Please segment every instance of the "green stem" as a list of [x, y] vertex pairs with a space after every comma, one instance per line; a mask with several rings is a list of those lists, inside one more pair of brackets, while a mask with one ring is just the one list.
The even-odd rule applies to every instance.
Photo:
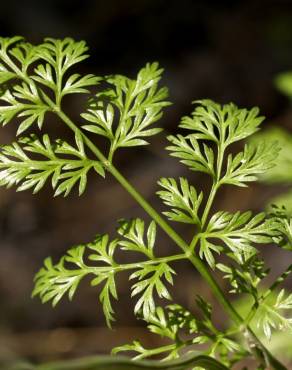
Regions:
[[187, 259], [186, 255], [183, 253], [184, 254], [179, 254], [170, 256], [157, 258], [140, 262], [131, 263], [125, 264], [118, 264], [115, 266], [111, 266], [91, 267], [87, 270], [92, 273], [99, 273], [104, 271], [108, 271], [108, 270], [116, 272], [121, 272], [127, 270], [132, 270], [142, 268], [142, 266], [159, 264], [168, 263], [174, 262], [180, 260]]
[[201, 223], [201, 227], [203, 228], [205, 224], [210, 211], [212, 205], [216, 194], [219, 186], [217, 181], [215, 181], [212, 186], [207, 202], [203, 213]]
[[264, 347], [250, 327], [245, 325], [244, 319], [240, 316], [226, 297], [217, 282], [201, 260], [197, 256], [192, 254], [188, 245], [169, 225], [159, 214], [121, 174], [105, 157], [102, 153], [94, 144], [71, 120], [64, 112], [55, 107], [55, 112], [65, 124], [75, 132], [78, 132], [82, 135], [84, 142], [87, 146], [96, 156], [121, 185], [136, 201], [172, 240], [182, 249], [186, 256], [209, 285], [213, 293], [226, 312], [235, 323], [242, 326], [257, 345], [265, 354], [271, 366], [276, 370], [287, 370], [278, 360], [274, 358], [270, 352]]
[[198, 232], [193, 238], [189, 246], [190, 251], [193, 255], [194, 254], [194, 250], [196, 246], [196, 245], [199, 240], [201, 236], [200, 232], [199, 234]]
[[56, 63], [55, 67], [56, 73], [56, 89], [55, 94], [56, 104], [59, 108], [60, 107], [62, 98], [62, 78], [63, 80], [62, 66], [63, 60], [61, 46], [59, 42], [58, 41], [56, 52]]
[[202, 217], [201, 226], [201, 228], [203, 228], [206, 222], [212, 205], [217, 192], [220, 186], [220, 180], [222, 169], [224, 154], [225, 148], [223, 140], [224, 140], [225, 132], [223, 132], [222, 134], [221, 132], [220, 140], [218, 148], [217, 167], [216, 172], [216, 178], [214, 178], [212, 186]]
[[136, 270], [142, 268], [143, 266], [167, 263], [175, 262], [180, 260], [187, 259], [186, 255], [184, 254], [179, 254], [163, 257], [153, 259], [140, 262], [121, 264], [102, 266], [95, 267], [95, 266], [80, 265], [80, 269], [71, 269], [67, 271], [64, 275], [69, 276], [75, 276], [78, 274], [86, 275], [89, 274], [99, 275], [110, 271], [115, 273], [119, 272], [123, 272], [127, 270]]
[[149, 350], [146, 351], [148, 352], [142, 353], [139, 355], [135, 356], [134, 360], [141, 360], [146, 358], [147, 357], [152, 357], [163, 353], [172, 351], [177, 348], [176, 345], [176, 343], [168, 345], [167, 345]]
[[109, 152], [108, 156], [108, 160], [111, 164], [112, 163], [114, 153], [117, 148], [117, 143], [123, 126], [124, 122], [129, 117], [127, 117], [131, 103], [133, 100], [132, 88], [130, 87], [129, 91], [126, 97], [124, 106], [123, 107], [123, 111], [120, 118], [119, 123], [116, 130], [114, 139], [111, 143]]
[[[217, 181], [215, 182], [219, 183], [220, 181], [222, 169], [224, 154], [225, 148], [226, 148], [223, 140], [225, 139], [221, 138], [220, 141], [218, 148], [217, 168], [217, 174], [216, 179]], [[225, 132], [223, 135], [225, 136]]]

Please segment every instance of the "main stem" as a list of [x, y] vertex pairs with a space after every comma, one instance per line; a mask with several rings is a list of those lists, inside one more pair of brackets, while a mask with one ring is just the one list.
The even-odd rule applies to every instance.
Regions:
[[183, 251], [188, 259], [194, 266], [209, 285], [213, 293], [226, 312], [237, 325], [241, 325], [247, 331], [254, 341], [262, 350], [273, 369], [278, 370], [287, 370], [287, 368], [280, 363], [263, 345], [249, 326], [245, 324], [244, 320], [237, 312], [229, 301], [225, 296], [224, 293], [202, 261], [190, 251], [189, 245], [181, 238], [157, 212], [140, 194], [106, 158], [98, 148], [94, 144], [71, 120], [68, 116], [57, 107], [53, 107], [53, 109], [63, 122], [76, 133], [77, 131], [81, 134], [86, 145], [90, 149], [122, 186], [151, 217], [165, 232]]

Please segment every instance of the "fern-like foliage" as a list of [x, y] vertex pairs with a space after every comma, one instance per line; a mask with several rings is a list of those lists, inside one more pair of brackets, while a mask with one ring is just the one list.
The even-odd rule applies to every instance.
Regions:
[[265, 266], [263, 259], [259, 258], [258, 254], [253, 254], [241, 264], [237, 265], [231, 263], [227, 265], [223, 263], [218, 263], [215, 267], [224, 273], [224, 279], [228, 280], [231, 286], [230, 293], [246, 293], [251, 295], [258, 304], [260, 293], [258, 288], [261, 281], [264, 278], [268, 275], [269, 271]]
[[[115, 277], [117, 273], [130, 270], [134, 270], [129, 277], [130, 281], [134, 280], [132, 287], [132, 297], [139, 296], [135, 306], [135, 313], [142, 312], [144, 318], [148, 318], [155, 310], [155, 295], [167, 299], [171, 299], [166, 283], [173, 284], [173, 276], [176, 272], [168, 265], [168, 258], [155, 259], [153, 252], [147, 253], [147, 248], [153, 249], [156, 237], [156, 228], [153, 222], [149, 225], [147, 233], [148, 246], [144, 246], [143, 239], [144, 222], [140, 219], [125, 221], [119, 229], [119, 234], [125, 238], [119, 238], [109, 241], [109, 235], [98, 235], [92, 243], [77, 246], [71, 249], [67, 253], [57, 264], [53, 264], [50, 258], [46, 259], [43, 267], [37, 274], [35, 278], [35, 288], [32, 296], [38, 295], [43, 302], [51, 301], [54, 307], [66, 293], [71, 300], [82, 278], [87, 275], [93, 275], [91, 286], [103, 286], [99, 297], [107, 323], [109, 327], [114, 319], [114, 312], [111, 299], [118, 299]], [[140, 252], [146, 256], [147, 260], [129, 264], [117, 263], [113, 255], [118, 248], [128, 251], [135, 251]], [[130, 227], [125, 234], [125, 224]], [[143, 232], [137, 237], [136, 233]], [[88, 260], [93, 263], [85, 262]]]
[[291, 192], [292, 174], [291, 170], [292, 166], [292, 138], [291, 133], [281, 127], [274, 126], [266, 129], [254, 136], [250, 140], [252, 145], [259, 145], [264, 141], [268, 143], [271, 143], [276, 140], [281, 148], [279, 155], [276, 159], [275, 163], [276, 165], [260, 175], [260, 181], [261, 181], [267, 184], [273, 184], [278, 186], [280, 192], [268, 200], [267, 206], [267, 210], [271, 212], [273, 204], [281, 208], [283, 205], [291, 218], [292, 212], [292, 190]]
[[255, 133], [264, 119], [265, 118], [259, 115], [259, 108], [253, 108], [250, 110], [238, 108], [235, 104], [232, 103], [221, 106], [220, 104], [216, 103], [211, 100], [206, 99], [193, 102], [197, 105], [193, 112], [191, 117], [186, 116], [182, 118], [180, 126], [185, 129], [197, 132], [196, 139], [203, 140], [208, 140], [213, 141], [218, 144], [221, 142], [226, 147], [235, 142], [243, 139]]
[[273, 161], [276, 157], [279, 150], [275, 143], [265, 144], [267, 143], [259, 143], [257, 146], [253, 145], [246, 145], [243, 152], [238, 153], [234, 158], [231, 154], [228, 157], [228, 161], [227, 166], [226, 173], [222, 181], [223, 184], [230, 184], [238, 186], [246, 186], [247, 181], [248, 182], [257, 180], [259, 175], [270, 169], [273, 165]]
[[6, 86], [6, 90], [0, 99], [4, 103], [0, 109], [0, 118], [2, 123], [6, 124], [12, 121], [16, 117], [20, 118], [20, 124], [17, 133], [20, 134], [27, 130], [36, 122], [41, 129], [45, 115], [49, 111], [54, 111], [54, 102], [44, 93], [43, 86], [52, 90], [55, 96], [55, 104], [60, 107], [62, 97], [67, 94], [72, 93], [80, 93], [87, 92], [87, 87], [96, 85], [100, 81], [100, 77], [89, 75], [81, 77], [75, 74], [67, 76], [66, 73], [71, 67], [88, 57], [86, 53], [88, 48], [84, 42], [76, 42], [69, 38], [63, 40], [47, 39], [42, 44], [35, 46], [29, 44], [19, 37], [10, 38], [0, 38], [0, 59], [1, 63], [0, 80], [2, 84], [12, 80], [12, 83]]
[[[263, 117], [258, 116], [259, 110], [255, 108], [249, 110], [237, 108], [233, 103], [222, 106], [209, 100], [195, 102], [196, 106], [191, 116], [182, 118], [180, 126], [190, 132], [185, 136], [180, 134], [167, 137], [172, 145], [167, 147], [172, 156], [176, 157], [191, 170], [206, 173], [212, 180], [212, 186], [209, 197], [202, 193], [198, 196], [198, 190], [188, 183], [187, 179], [180, 179], [180, 187], [175, 179], [161, 179], [158, 184], [163, 189], [157, 192], [162, 201], [172, 209], [163, 213], [172, 221], [186, 222], [196, 224], [198, 229], [190, 245], [192, 252], [198, 250], [199, 257], [207, 262], [212, 269], [219, 269], [231, 285], [231, 292], [238, 294], [244, 293], [252, 296], [255, 301], [255, 305], [259, 305], [263, 297], [260, 286], [261, 281], [265, 278], [269, 271], [262, 259], [258, 255], [256, 244], [262, 245], [274, 242], [289, 249], [288, 245], [291, 245], [290, 220], [277, 214], [268, 217], [263, 213], [254, 215], [250, 212], [237, 212], [233, 214], [225, 211], [218, 211], [210, 215], [211, 207], [215, 196], [220, 188], [225, 185], [246, 186], [249, 182], [254, 181], [272, 167], [279, 151], [278, 145], [274, 142], [264, 141], [246, 144], [241, 151], [236, 154], [228, 150], [230, 145], [251, 135], [258, 130]], [[262, 314], [263, 320], [258, 322], [267, 336], [271, 335], [271, 327], [280, 329], [280, 323], [268, 323], [272, 316]], [[225, 255], [230, 259], [229, 263], [218, 261], [219, 255]], [[207, 201], [205, 208], [200, 207], [203, 196]]]
[[[216, 239], [222, 241], [232, 254], [240, 263], [244, 262], [257, 252], [252, 243], [258, 243], [262, 244], [271, 242], [271, 237], [277, 234], [276, 230], [277, 224], [273, 219], [265, 219], [265, 215], [261, 213], [253, 217], [252, 216], [251, 212], [248, 212], [231, 214], [221, 211], [212, 216], [209, 223], [206, 228], [206, 232], [202, 236], [202, 242], [200, 254], [204, 254], [205, 248], [211, 248], [219, 253], [221, 249], [220, 245], [216, 248], [216, 244], [209, 240]], [[210, 266], [214, 268], [214, 264], [207, 260]], [[208, 247], [206, 245], [207, 242]]]
[[148, 258], [153, 259], [155, 258], [153, 251], [156, 237], [156, 225], [154, 221], [151, 222], [147, 230], [146, 235], [146, 241], [145, 238], [145, 222], [141, 219], [138, 218], [130, 221], [124, 220], [120, 220], [120, 226], [118, 229], [118, 233], [126, 239], [119, 242], [123, 250], [139, 252], [145, 254]]
[[[168, 139], [173, 144], [167, 147], [173, 157], [177, 157], [192, 170], [206, 173], [219, 180], [220, 177], [220, 184], [231, 184], [239, 186], [244, 186], [246, 182], [255, 181], [258, 175], [264, 172], [273, 166], [273, 161], [276, 157], [279, 150], [278, 146], [274, 143], [267, 145], [265, 143], [255, 146], [248, 145], [234, 157], [229, 153], [226, 169], [224, 175], [222, 172], [222, 163], [224, 154], [227, 148], [233, 143], [249, 136], [258, 130], [258, 127], [264, 118], [258, 116], [258, 109], [254, 108], [249, 111], [237, 108], [233, 103], [222, 106], [209, 100], [204, 100], [195, 103], [199, 104], [195, 109], [191, 117], [184, 117], [180, 125], [183, 128], [194, 132], [186, 136], [179, 135], [175, 136], [169, 136]], [[218, 145], [217, 160], [216, 162], [213, 147], [207, 145], [205, 141], [215, 142]]]
[[44, 64], [39, 64], [35, 69], [33, 79], [43, 85], [46, 86], [54, 92], [56, 97], [56, 101], [60, 104], [62, 98], [67, 94], [80, 93], [85, 93], [89, 92], [88, 87], [96, 85], [102, 79], [91, 74], [83, 76], [77, 74], [73, 74], [67, 77], [66, 72], [72, 67], [90, 56], [87, 54], [88, 48], [84, 41], [75, 42], [73, 39], [69, 38], [62, 40], [47, 38], [44, 43], [40, 46], [38, 53], [44, 61]]
[[[0, 38], [0, 83], [3, 93], [0, 97], [0, 122], [4, 125], [13, 122], [18, 123], [17, 136], [36, 126], [41, 130], [47, 113], [54, 113], [63, 120], [65, 115], [62, 109], [62, 98], [69, 94], [89, 93], [91, 88], [99, 90], [95, 99], [90, 99], [89, 109], [80, 115], [92, 124], [82, 127], [103, 137], [110, 139], [109, 160], [112, 161], [113, 155], [117, 148], [127, 146], [134, 146], [147, 144], [143, 137], [151, 136], [161, 131], [161, 129], [149, 127], [161, 117], [163, 107], [169, 104], [166, 100], [167, 89], [158, 87], [162, 72], [157, 63], [148, 64], [138, 73], [136, 81], [120, 75], [103, 77], [70, 73], [71, 68], [89, 57], [87, 43], [67, 38], [63, 40], [48, 38], [42, 43], [36, 46], [30, 44], [20, 37]], [[90, 159], [85, 152], [84, 135], [76, 126], [75, 134], [76, 148], [61, 139], [52, 139], [46, 134], [41, 138], [35, 135], [20, 139], [11, 145], [5, 145], [2, 150], [0, 166], [2, 170], [1, 183], [8, 186], [17, 185], [19, 191], [31, 188], [36, 192], [42, 188], [48, 178], [52, 175], [52, 185], [55, 190], [55, 195], [63, 194], [68, 196], [75, 183], [79, 182], [79, 194], [83, 193], [86, 187], [87, 172], [92, 168], [100, 175], [105, 176], [106, 156]], [[27, 150], [45, 157], [34, 159], [27, 156]], [[109, 86], [99, 89], [99, 83], [102, 79]], [[67, 158], [67, 153], [75, 159]], [[66, 155], [60, 158], [58, 154]]]
[[110, 157], [111, 161], [115, 151], [120, 147], [129, 147], [149, 144], [144, 138], [154, 135], [160, 132], [161, 128], [152, 128], [153, 123], [160, 119], [162, 115], [162, 108], [170, 104], [166, 100], [168, 93], [166, 88], [158, 88], [158, 83], [160, 80], [163, 69], [159, 68], [158, 63], [147, 64], [142, 70], [140, 70], [135, 80], [119, 75], [106, 77], [105, 80], [109, 85], [108, 90], [97, 94], [96, 98], [90, 104], [87, 112], [80, 115], [90, 123], [83, 126], [85, 130], [104, 136], [110, 141]]
[[163, 190], [156, 192], [167, 206], [173, 207], [171, 211], [163, 212], [170, 220], [180, 222], [194, 224], [199, 224], [200, 220], [198, 216], [198, 210], [202, 201], [203, 196], [202, 192], [198, 195], [194, 187], [189, 185], [188, 180], [184, 178], [179, 178], [179, 186], [174, 178], [162, 178], [158, 183]]
[[[219, 190], [225, 185], [246, 186], [272, 168], [279, 151], [279, 145], [270, 142], [250, 143], [240, 146], [238, 142], [256, 133], [263, 119], [257, 108], [243, 109], [232, 103], [221, 105], [210, 100], [196, 101], [193, 113], [181, 120], [180, 127], [186, 131], [182, 134], [170, 135], [167, 150], [191, 171], [200, 172], [212, 181], [210, 191], [197, 189], [187, 178], [161, 178], [158, 183], [161, 188], [157, 193], [167, 208], [163, 213], [169, 220], [189, 224], [193, 234], [190, 242], [184, 241], [113, 166], [113, 158], [118, 148], [148, 145], [148, 138], [162, 131], [155, 124], [162, 116], [164, 107], [169, 106], [167, 89], [159, 86], [163, 71], [156, 62], [146, 64], [134, 78], [118, 75], [100, 77], [90, 74], [82, 75], [72, 72], [72, 66], [76, 67], [89, 56], [86, 42], [66, 38], [62, 40], [48, 38], [38, 45], [31, 45], [20, 37], [0, 38], [0, 123], [17, 125], [16, 136], [21, 135], [11, 144], [1, 146], [0, 154], [0, 184], [7, 187], [16, 186], [18, 191], [30, 189], [36, 194], [47, 182], [51, 183], [55, 195], [68, 195], [77, 184], [80, 195], [86, 190], [88, 171], [94, 171], [103, 177], [109, 171], [144, 209], [152, 219], [147, 226], [142, 219], [121, 220], [115, 238], [111, 239], [108, 234], [97, 235], [93, 242], [72, 247], [56, 264], [48, 257], [36, 276], [33, 296], [39, 296], [43, 302], [51, 301], [54, 306], [66, 295], [71, 300], [84, 276], [91, 276], [91, 285], [99, 290], [99, 299], [108, 327], [114, 320], [114, 301], [118, 300], [117, 274], [128, 271], [131, 296], [135, 299], [134, 313], [147, 322], [150, 331], [168, 339], [171, 344], [148, 350], [139, 342], [117, 348], [114, 352], [129, 350], [136, 352], [138, 360], [160, 354], [167, 359], [176, 359], [182, 353], [197, 349], [203, 353], [200, 359], [196, 356], [196, 362], [210, 364], [212, 369], [230, 368], [243, 357], [256, 356], [259, 370], [271, 365], [276, 370], [286, 369], [269, 353], [247, 324], [256, 319], [258, 326], [269, 339], [273, 331], [291, 329], [291, 319], [288, 314], [292, 306], [291, 294], [277, 288], [292, 271], [291, 266], [266, 290], [262, 281], [269, 271], [259, 254], [259, 246], [272, 243], [291, 251], [292, 234], [291, 219], [282, 209], [269, 215], [238, 211], [233, 213], [222, 210], [213, 210], [214, 201]], [[196, 315], [174, 303], [164, 308], [157, 305], [157, 297], [163, 302], [173, 300], [170, 290], [175, 272], [172, 263], [186, 258], [197, 268], [231, 317], [238, 324], [237, 328], [218, 328], [214, 325], [211, 306], [201, 296], [196, 299], [200, 314]], [[212, 275], [212, 269], [221, 272], [230, 285], [232, 294], [248, 294], [253, 300], [248, 317], [241, 318], [223, 293]], [[72, 94], [88, 94], [88, 104], [80, 113], [80, 122], [76, 123], [64, 112], [63, 99]], [[156, 224], [160, 226], [181, 249], [182, 253], [160, 257], [156, 243]], [[73, 132], [72, 138], [54, 138], [47, 133], [45, 121], [49, 113]], [[88, 136], [88, 132], [105, 140], [108, 146], [104, 153]], [[124, 253], [133, 253], [136, 259], [133, 263], [119, 262]], [[170, 365], [183, 370], [195, 362], [179, 361]], [[248, 341], [239, 344], [234, 337], [243, 332]], [[41, 136], [31, 130], [43, 131]]]
[[112, 353], [117, 353], [129, 351], [137, 353], [135, 359], [142, 359], [151, 357], [159, 354], [164, 356], [164, 361], [167, 360], [179, 358], [181, 351], [188, 351], [191, 345], [203, 345], [205, 348], [202, 353], [216, 358], [226, 366], [230, 366], [237, 362], [243, 357], [247, 355], [246, 350], [226, 333], [219, 330], [215, 327], [212, 321], [212, 309], [209, 303], [198, 297], [197, 304], [199, 311], [199, 315], [194, 315], [188, 310], [177, 304], [169, 305], [164, 308], [157, 307], [154, 314], [149, 317], [147, 324], [149, 331], [163, 338], [167, 338], [170, 344], [152, 349], [145, 348], [139, 341], [135, 340], [132, 344], [128, 344], [114, 348]]
[[271, 299], [267, 299], [261, 303], [260, 307], [256, 315], [255, 320], [257, 320], [257, 326], [264, 331], [264, 333], [269, 340], [271, 338], [272, 330], [281, 330], [283, 331], [292, 330], [292, 318], [286, 317], [285, 313], [291, 312], [292, 306], [292, 294], [287, 295], [285, 290], [283, 288], [276, 296]]
[[[99, 161], [89, 159], [86, 155], [81, 137], [77, 134], [75, 138], [75, 146], [70, 145], [64, 141], [58, 140], [51, 144], [49, 136], [45, 134], [41, 141], [34, 135], [21, 138], [16, 142], [11, 145], [3, 146], [0, 155], [0, 184], [9, 187], [16, 185], [18, 192], [32, 188], [34, 193], [38, 192], [45, 184], [48, 179], [51, 178], [51, 183], [56, 195], [64, 194], [65, 196], [69, 194], [75, 184], [79, 183], [79, 196], [85, 191], [87, 180], [87, 174], [92, 169], [101, 176], [105, 175], [104, 169]], [[32, 155], [37, 155], [40, 157], [32, 157]]]

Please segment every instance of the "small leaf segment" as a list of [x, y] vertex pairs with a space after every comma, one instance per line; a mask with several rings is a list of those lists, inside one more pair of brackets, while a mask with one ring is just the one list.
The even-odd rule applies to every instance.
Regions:
[[[93, 170], [103, 177], [108, 171], [144, 209], [153, 220], [146, 229], [144, 221], [137, 219], [129, 221], [122, 220], [118, 229], [118, 237], [110, 241], [109, 235], [98, 235], [94, 242], [74, 247], [55, 265], [49, 257], [36, 277], [33, 295], [39, 295], [43, 302], [52, 301], [55, 306], [66, 293], [71, 300], [83, 276], [92, 275], [91, 285], [101, 287], [99, 298], [109, 327], [114, 319], [113, 300], [119, 299], [114, 277], [118, 273], [130, 270], [131, 293], [136, 299], [135, 313], [147, 322], [151, 331], [165, 336], [173, 342], [166, 350], [160, 348], [149, 350], [137, 342], [125, 348], [135, 350], [141, 358], [166, 352], [172, 359], [180, 355], [180, 350], [189, 345], [207, 343], [208, 368], [231, 367], [235, 362], [254, 353], [261, 368], [286, 369], [264, 346], [249, 325], [250, 321], [260, 314], [259, 326], [269, 338], [273, 329], [289, 328], [291, 322], [283, 313], [291, 308], [291, 296], [281, 289], [273, 304], [269, 306], [270, 292], [278, 288], [278, 283], [264, 293], [258, 288], [267, 271], [255, 245], [275, 242], [281, 246], [290, 242], [290, 220], [276, 215], [267, 218], [264, 214], [253, 215], [249, 212], [231, 214], [225, 210], [210, 214], [218, 191], [223, 185], [246, 186], [272, 167], [279, 150], [275, 143], [247, 144], [235, 155], [231, 145], [257, 132], [263, 119], [257, 108], [241, 109], [232, 103], [222, 106], [210, 100], [196, 101], [192, 115], [182, 118], [180, 127], [188, 133], [168, 136], [170, 144], [166, 149], [191, 170], [205, 173], [212, 179], [212, 185], [209, 194], [199, 191], [185, 179], [163, 178], [159, 180], [160, 189], [158, 194], [166, 206], [171, 208], [163, 213], [171, 221], [187, 223], [195, 229], [191, 243], [185, 242], [116, 169], [113, 164], [114, 155], [119, 148], [146, 145], [147, 139], [162, 130], [152, 125], [162, 117], [163, 108], [169, 105], [166, 88], [158, 87], [163, 72], [157, 63], [146, 64], [133, 79], [119, 75], [103, 77], [71, 73], [71, 68], [87, 58], [88, 49], [84, 41], [46, 39], [38, 46], [31, 45], [20, 37], [0, 38], [0, 77], [1, 91], [0, 122], [4, 125], [17, 122], [17, 136], [29, 130], [44, 130], [44, 119], [51, 113], [74, 132], [71, 143], [59, 138], [52, 139], [47, 133], [39, 137], [34, 133], [19, 138], [13, 143], [2, 147], [0, 157], [0, 184], [9, 187], [16, 184], [18, 190], [32, 189], [36, 193], [50, 180], [56, 195], [68, 195], [77, 183], [80, 195], [85, 191], [88, 171]], [[213, 325], [210, 306], [200, 297], [197, 302], [202, 314], [199, 318], [176, 304], [163, 309], [156, 304], [156, 296], [170, 301], [169, 285], [173, 284], [174, 270], [170, 263], [187, 258], [200, 273], [237, 327], [232, 335], [227, 331], [221, 332]], [[241, 318], [221, 289], [208, 267], [221, 271], [229, 282], [233, 293], [249, 293], [254, 300], [250, 316]], [[91, 93], [86, 110], [81, 113], [81, 123], [77, 125], [63, 111], [63, 99], [72, 94], [86, 94]], [[154, 253], [157, 224], [183, 252], [177, 255], [159, 257]], [[126, 264], [116, 261], [115, 252], [117, 248], [138, 254], [140, 258], [136, 263]], [[108, 147], [105, 155], [89, 138], [87, 132], [107, 139]], [[249, 339], [242, 347], [238, 345], [233, 336], [244, 332]], [[184, 342], [179, 333], [181, 330], [194, 335], [191, 342]], [[227, 257], [228, 263], [218, 260], [222, 254]], [[222, 365], [210, 360], [210, 356], [218, 358]]]

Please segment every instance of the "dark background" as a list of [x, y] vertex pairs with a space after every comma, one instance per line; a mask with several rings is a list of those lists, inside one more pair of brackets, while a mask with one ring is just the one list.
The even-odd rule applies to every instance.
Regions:
[[[69, 36], [78, 40], [84, 39], [89, 43], [91, 58], [83, 63], [82, 72], [99, 74], [120, 73], [132, 76], [147, 62], [158, 60], [165, 70], [163, 83], [169, 87], [172, 106], [167, 109], [161, 123], [167, 132], [175, 131], [181, 115], [190, 113], [192, 99], [210, 98], [222, 103], [232, 102], [245, 107], [258, 106], [267, 118], [266, 125], [277, 124], [289, 128], [292, 124], [289, 101], [274, 88], [273, 79], [277, 73], [291, 69], [292, 63], [292, 1], [186, 1], [146, 0], [68, 1], [10, 0], [1, 2], [0, 22], [1, 36], [23, 35], [30, 43], [39, 43], [47, 36], [59, 38]], [[83, 282], [72, 304], [64, 300], [54, 310], [48, 305], [41, 305], [37, 299], [30, 299], [34, 275], [47, 255], [52, 255], [55, 260], [73, 245], [91, 240], [96, 233], [113, 232], [120, 217], [144, 217], [144, 213], [124, 191], [109, 177], [105, 180], [92, 177], [85, 195], [80, 199], [74, 191], [68, 198], [53, 198], [49, 187], [34, 196], [29, 192], [17, 193], [13, 190], [0, 189], [0, 359], [23, 357], [36, 360], [42, 360], [109, 351], [111, 347], [139, 337], [144, 339], [145, 346], [154, 344], [154, 337], [144, 334], [143, 323], [135, 321], [132, 312], [133, 303], [130, 299], [126, 276], [119, 279], [121, 302], [115, 305], [118, 319], [115, 332], [107, 332], [99, 305], [97, 291], [88, 287], [88, 281]], [[209, 186], [204, 176], [189, 174], [177, 161], [168, 158], [164, 150], [166, 143], [164, 135], [152, 139], [152, 146], [146, 149], [121, 151], [118, 161], [119, 168], [156, 208], [163, 209], [155, 195], [157, 179], [161, 176], [174, 176], [187, 175], [200, 189]], [[216, 208], [229, 210], [262, 209], [268, 198], [279, 190], [261, 185], [244, 190], [229, 188], [221, 193], [216, 203]], [[213, 301], [209, 291], [191, 267], [183, 265], [177, 267], [180, 273], [172, 293], [178, 302], [192, 309], [195, 294], [203, 292], [205, 297]], [[67, 113], [77, 117], [82, 108], [82, 101], [74, 99], [67, 104]], [[10, 143], [15, 134], [15, 127], [11, 126], [1, 130], [1, 143]], [[175, 247], [161, 234], [159, 253], [174, 251]], [[287, 256], [278, 254], [276, 272], [287, 266]], [[67, 131], [56, 122], [52, 121], [55, 132], [67, 136]], [[216, 320], [221, 321], [223, 314], [214, 302]], [[177, 227], [188, 239], [192, 236], [189, 228]], [[275, 250], [267, 254], [268, 263], [273, 264]]]

